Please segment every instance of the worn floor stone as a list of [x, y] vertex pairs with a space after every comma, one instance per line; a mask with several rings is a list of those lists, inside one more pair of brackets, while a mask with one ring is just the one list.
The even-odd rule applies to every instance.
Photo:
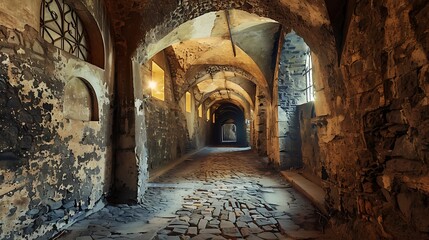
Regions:
[[317, 239], [321, 234], [316, 209], [302, 196], [298, 193], [276, 172], [272, 170], [253, 153], [245, 149], [233, 148], [209, 148], [180, 165], [175, 169], [158, 178], [155, 183], [150, 183], [143, 204], [131, 206], [126, 204], [116, 205], [111, 205], [72, 226], [69, 233], [59, 239], [74, 239], [78, 237], [90, 237], [94, 239], [205, 239], [290, 239], [289, 237], [304, 239]]

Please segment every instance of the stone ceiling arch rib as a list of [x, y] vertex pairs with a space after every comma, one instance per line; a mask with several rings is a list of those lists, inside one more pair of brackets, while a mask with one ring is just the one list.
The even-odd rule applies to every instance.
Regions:
[[[198, 74], [193, 67], [201, 65], [206, 66], [215, 66], [219, 68], [225, 67], [228, 68], [240, 69], [240, 72], [246, 75], [264, 90], [265, 95], [269, 97], [268, 82], [258, 64], [245, 52], [236, 45], [236, 56], [233, 55], [231, 41], [216, 37], [214, 38], [206, 39], [192, 40], [173, 45], [169, 48], [168, 53], [170, 59], [174, 58], [175, 65], [182, 71], [178, 71], [176, 76], [176, 81], [179, 85], [178, 89], [182, 88], [182, 85], [185, 85], [194, 80], [193, 75]], [[178, 98], [180, 99], [181, 95], [190, 87], [184, 87], [186, 88], [178, 91]]]
[[207, 93], [203, 95], [200, 101], [201, 105], [202, 104], [214, 94], [221, 92], [223, 93], [223, 92], [227, 91], [228, 93], [229, 94], [236, 95], [238, 96], [247, 102], [252, 109], [254, 108], [254, 102], [251, 100], [249, 95], [247, 93], [247, 95], [242, 92], [238, 92], [236, 89], [226, 88], [220, 88], [213, 91]]
[[[206, 102], [209, 104], [204, 104], [208, 107], [206, 108], [211, 108], [215, 103], [220, 101], [227, 102], [234, 102], [239, 103], [239, 105], [243, 107], [243, 109], [246, 114], [246, 116], [250, 115], [250, 108], [251, 110], [249, 103], [240, 95], [236, 93], [232, 92], [231, 92], [228, 98], [223, 98], [216, 94], [219, 94], [217, 93], [212, 94], [209, 98], [206, 99], [204, 103]], [[225, 94], [227, 93], [222, 93]]]
[[[232, 104], [236, 106], [245, 113], [245, 116], [248, 116], [246, 111], [246, 107], [244, 106], [238, 101], [232, 99], [230, 100], [214, 100], [207, 105], [212, 109], [213, 114], [218, 108], [224, 104]], [[249, 113], [250, 115], [250, 112]]]
[[247, 80], [257, 85], [258, 83], [256, 79], [253, 75], [239, 67], [234, 66], [222, 65], [206, 65], [200, 64], [202, 65], [192, 65], [186, 73], [185, 77], [188, 81], [187, 82], [190, 88], [199, 83], [210, 78], [207, 78], [213, 76], [221, 72], [233, 72], [236, 76]]
[[[181, 87], [181, 92], [179, 93], [179, 97], [182, 97], [185, 93], [191, 89], [197, 89], [196, 94], [204, 95], [210, 92], [227, 88], [231, 89], [239, 93], [246, 98], [246, 99], [252, 106], [254, 105], [256, 89], [256, 84], [248, 79], [251, 75], [238, 68], [234, 67], [226, 66], [209, 66], [199, 65], [192, 68], [198, 72], [193, 73], [194, 77], [190, 77], [192, 80], [185, 81], [185, 86]], [[239, 71], [239, 73], [233, 72], [231, 71]], [[245, 75], [246, 77], [242, 76]]]

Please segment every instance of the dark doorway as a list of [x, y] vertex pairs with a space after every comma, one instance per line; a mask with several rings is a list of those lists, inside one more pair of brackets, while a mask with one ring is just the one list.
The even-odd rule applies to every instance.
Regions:
[[214, 145], [235, 146], [243, 147], [248, 146], [248, 140], [247, 140], [245, 119], [243, 110], [239, 107], [231, 103], [225, 103], [220, 105], [214, 113], [215, 119], [214, 123], [212, 127], [212, 132], [211, 136], [210, 143]]
[[[235, 143], [237, 140], [236, 129], [236, 125], [233, 123], [224, 123], [226, 124], [222, 125], [222, 142], [224, 143], [228, 142], [231, 143]], [[232, 118], [231, 121], [233, 122]]]

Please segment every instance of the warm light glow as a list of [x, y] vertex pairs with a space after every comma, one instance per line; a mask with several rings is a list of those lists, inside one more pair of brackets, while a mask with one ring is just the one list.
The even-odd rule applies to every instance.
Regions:
[[188, 92], [186, 92], [185, 96], [186, 94], [185, 102], [186, 100], [186, 112], [190, 113], [191, 111], [192, 106], [191, 105], [191, 94]]
[[198, 108], [198, 114], [201, 119], [203, 115], [203, 111], [202, 106], [201, 104]]
[[157, 84], [155, 81], [151, 81], [148, 83], [148, 87], [153, 90], [154, 89], [156, 88]]
[[210, 119], [210, 109], [208, 109], [206, 113], [206, 120], [209, 121]]
[[306, 58], [306, 67], [305, 72], [306, 70], [305, 78], [306, 76], [306, 83], [307, 87], [306, 90], [307, 102], [313, 101], [315, 100], [315, 96], [313, 79], [313, 75], [312, 71], [313, 71], [312, 67], [312, 63], [311, 52], [308, 52]]
[[164, 84], [165, 77], [164, 70], [157, 64], [153, 61], [152, 62], [152, 78], [150, 82], [149, 80], [148, 86], [151, 91], [151, 95], [156, 98], [160, 100], [164, 101]]

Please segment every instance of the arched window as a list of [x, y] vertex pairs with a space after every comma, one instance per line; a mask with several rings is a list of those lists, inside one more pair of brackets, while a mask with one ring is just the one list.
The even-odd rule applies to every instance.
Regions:
[[89, 56], [89, 42], [87, 38], [87, 34], [82, 23], [82, 22], [74, 10], [62, 0], [42, 0], [41, 13], [41, 36], [48, 42], [59, 48], [64, 50], [83, 60], [87, 61]]

